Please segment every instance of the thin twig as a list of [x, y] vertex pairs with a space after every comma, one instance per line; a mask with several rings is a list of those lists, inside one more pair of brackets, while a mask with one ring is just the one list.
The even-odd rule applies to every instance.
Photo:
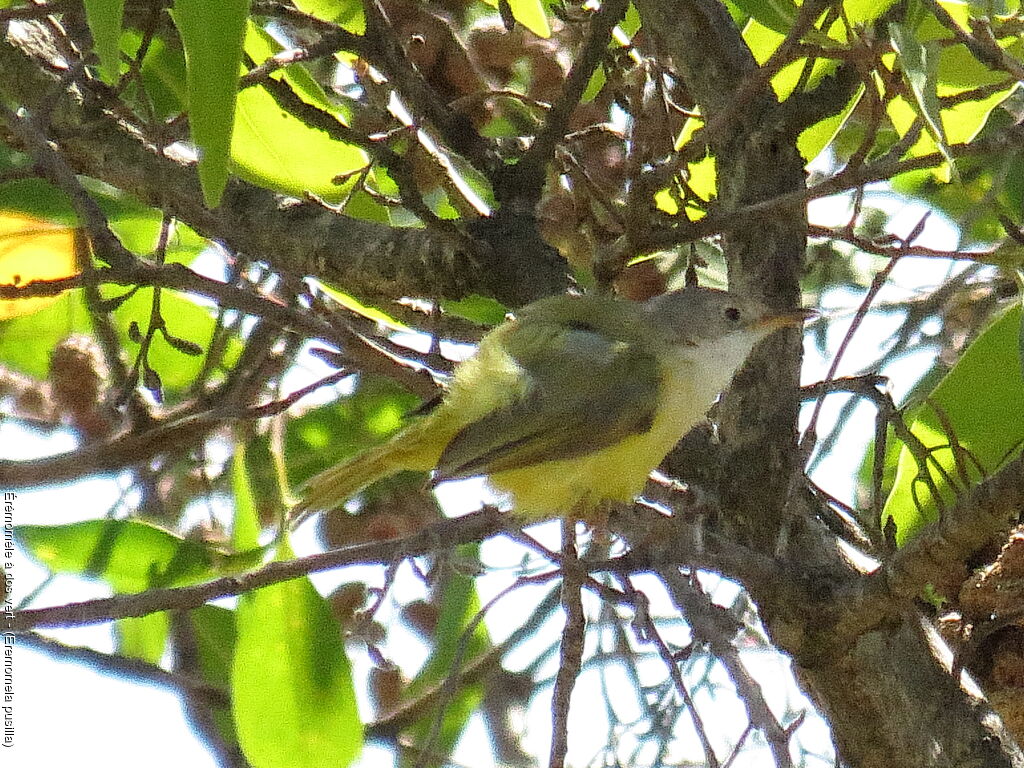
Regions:
[[36, 628], [83, 626], [124, 618], [144, 616], [166, 610], [192, 609], [218, 598], [239, 595], [270, 585], [351, 564], [387, 563], [403, 557], [417, 557], [462, 544], [480, 541], [503, 530], [507, 522], [505, 516], [496, 509], [486, 508], [479, 512], [440, 522], [408, 537], [349, 547], [285, 561], [276, 561], [256, 570], [237, 576], [226, 576], [199, 585], [158, 589], [42, 608], [15, 611], [9, 631], [23, 633]]
[[577, 106], [596, 68], [605, 54], [614, 28], [626, 11], [629, 3], [625, 0], [605, 0], [592, 18], [588, 37], [567, 76], [560, 95], [547, 114], [544, 124], [532, 144], [515, 167], [514, 187], [511, 191], [516, 198], [536, 202], [540, 197], [546, 171], [554, 156], [555, 148], [567, 133], [570, 117]]
[[776, 768], [791, 768], [789, 736], [773, 714], [764, 697], [762, 689], [747, 670], [733, 641], [736, 627], [723, 628], [723, 618], [729, 616], [726, 610], [713, 604], [705, 592], [696, 584], [682, 576], [677, 569], [663, 569], [660, 574], [672, 600], [687, 619], [693, 633], [723, 665], [733, 681], [738, 696], [746, 709], [749, 722], [763, 733], [771, 751]]
[[586, 627], [582, 604], [581, 587], [585, 572], [581, 569], [576, 547], [575, 516], [562, 517], [562, 580], [561, 599], [566, 618], [560, 645], [560, 662], [552, 694], [553, 732], [549, 764], [549, 768], [563, 768], [568, 748], [568, 719], [572, 692], [581, 669]]
[[230, 707], [230, 696], [227, 690], [192, 676], [171, 672], [141, 659], [100, 652], [88, 647], [72, 646], [33, 632], [27, 632], [19, 636], [17, 643], [44, 653], [56, 659], [76, 662], [90, 667], [97, 671], [137, 681], [159, 684], [200, 698], [217, 707]]

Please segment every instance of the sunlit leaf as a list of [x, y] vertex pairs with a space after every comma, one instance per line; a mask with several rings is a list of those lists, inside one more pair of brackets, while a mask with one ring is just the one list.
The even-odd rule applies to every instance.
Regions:
[[[164, 216], [160, 210], [142, 205], [129, 195], [102, 184], [84, 178], [83, 183], [106, 217], [111, 229], [126, 248], [139, 255], [149, 254], [156, 247]], [[22, 179], [0, 184], [0, 195], [8, 212], [22, 214], [28, 217], [45, 220], [55, 227], [76, 227], [80, 221], [65, 193], [53, 185], [40, 179]], [[181, 221], [176, 221], [172, 226], [165, 254], [165, 262], [191, 263], [209, 242]]]
[[546, 12], [545, 4], [540, 0], [509, 0], [509, 4], [516, 20], [539, 37], [546, 38], [550, 37], [551, 31]]
[[[717, 195], [717, 164], [713, 155], [708, 155], [697, 161], [687, 164], [686, 182], [688, 187], [697, 197], [706, 202], [711, 200]], [[676, 149], [680, 149], [686, 145], [698, 130], [704, 127], [704, 121], [700, 118], [688, 118], [675, 143]], [[707, 212], [702, 208], [689, 203], [686, 207], [686, 213], [691, 220], [701, 219]]]
[[[360, 754], [363, 738], [351, 673], [342, 636], [342, 630], [325, 599], [319, 595], [306, 578], [280, 583], [243, 595], [237, 609], [237, 636], [232, 675], [232, 702], [239, 742], [248, 760], [258, 768], [345, 768]], [[284, 548], [280, 557], [291, 557], [291, 553]]]
[[365, 29], [362, 4], [359, 0], [295, 0], [294, 5], [305, 13], [330, 22], [336, 23], [351, 32], [361, 34]]
[[[310, 126], [298, 118], [284, 111], [262, 85], [244, 89], [238, 96], [237, 122], [231, 146], [232, 168], [239, 176], [256, 184], [298, 197], [310, 192], [329, 202], [339, 202], [347, 196], [353, 182], [335, 183], [334, 179], [364, 169], [368, 157], [360, 148], [335, 139], [322, 130]], [[293, 66], [274, 76], [290, 87], [299, 98], [344, 124], [348, 121], [348, 114], [331, 102], [320, 87], [301, 66]], [[281, 51], [281, 46], [260, 28], [250, 23], [245, 40], [245, 51], [257, 64]]]
[[213, 3], [202, 0], [175, 0], [172, 16], [180, 34], [185, 50], [189, 115], [189, 123], [193, 139], [200, 152], [199, 176], [206, 205], [212, 208], [218, 204], [227, 181], [237, 92], [242, 54], [242, 45], [249, 8], [249, 0], [223, 0]]
[[963, 101], [943, 109], [942, 114], [944, 127], [949, 144], [968, 143], [974, 139], [985, 124], [993, 110], [1003, 102], [1010, 93], [1012, 89], [1008, 87], [982, 99]]
[[[985, 475], [995, 472], [1019, 447], [1024, 439], [1024, 381], [1022, 377], [1018, 339], [1021, 317], [1020, 307], [1016, 306], [1002, 315], [971, 344], [957, 363], [938, 384], [925, 403], [910, 416], [911, 430], [930, 452], [931, 477], [939, 498], [945, 506], [954, 503], [956, 496]], [[935, 519], [940, 505], [928, 485], [918, 477], [918, 466], [910, 450], [905, 446], [900, 453], [894, 485], [883, 511], [883, 523], [891, 517], [896, 525], [898, 543], [904, 543], [925, 524]], [[963, 450], [959, 458], [949, 446], [953, 440]], [[952, 429], [953, 435], [948, 434], [944, 419]], [[943, 472], [937, 471], [934, 464], [942, 467]]]
[[844, 0], [842, 6], [844, 15], [851, 25], [864, 25], [879, 19], [897, 0]]
[[667, 187], [655, 193], [654, 200], [656, 207], [660, 210], [670, 215], [674, 215], [678, 213], [679, 209], [676, 199], [671, 193]]
[[94, 48], [100, 60], [100, 72], [104, 81], [112, 84], [118, 79], [120, 64], [120, 42], [124, 5], [124, 0], [84, 0], [86, 20], [93, 38]]
[[377, 308], [363, 303], [350, 294], [338, 290], [327, 284], [321, 283], [321, 289], [335, 301], [345, 308], [367, 319], [380, 324], [385, 327], [395, 331], [403, 331], [407, 332], [412, 330], [406, 325], [398, 321], [385, 312]]
[[232, 547], [234, 551], [243, 551], [256, 548], [259, 544], [260, 524], [246, 466], [246, 447], [241, 445], [236, 445], [231, 464], [231, 482], [234, 495], [234, 503], [232, 533]]
[[948, 144], [940, 110], [937, 89], [937, 69], [939, 54], [939, 48], [935, 42], [922, 44], [911, 31], [901, 24], [893, 23], [889, 25], [891, 41], [900, 56], [899, 63], [914, 99], [916, 109], [915, 113], [922, 118], [929, 133], [948, 164], [950, 173], [955, 173], [954, 161]]
[[733, 4], [760, 24], [782, 36], [786, 35], [794, 22], [799, 11], [799, 6], [792, 0], [732, 0]]
[[51, 351], [58, 343], [71, 333], [88, 332], [91, 328], [88, 311], [84, 303], [81, 290], [72, 290], [64, 293], [51, 305], [33, 314], [14, 318], [0, 324], [0, 359], [11, 369], [44, 380], [48, 376]]
[[[55, 280], [77, 274], [75, 250], [75, 228], [17, 213], [0, 210], [0, 285], [22, 285], [34, 281]], [[51, 305], [58, 299], [54, 296], [0, 301], [0, 321], [35, 313]]]
[[[164, 290], [160, 296], [160, 313], [170, 332], [205, 349], [211, 344], [216, 327], [215, 309], [197, 303], [187, 296]], [[149, 348], [147, 358], [152, 369], [156, 370], [167, 393], [173, 394], [191, 385], [205, 366], [205, 358], [183, 353], [158, 333]], [[155, 289], [143, 288], [125, 301], [113, 314], [124, 345], [130, 349], [137, 349], [137, 345], [131, 341], [129, 331], [132, 321], [144, 329], [148, 327]], [[226, 341], [224, 364], [230, 366], [241, 352], [241, 341], [234, 335]], [[103, 292], [106, 297], [119, 295], [124, 289], [106, 288]]]
[[[539, 37], [550, 38], [551, 31], [546, 12], [545, 3], [541, 0], [508, 0], [514, 19]], [[483, 0], [493, 8], [498, 8], [498, 0]]]
[[815, 159], [832, 141], [853, 113], [864, 94], [864, 87], [860, 86], [845, 107], [839, 114], [831, 116], [805, 129], [799, 136], [797, 142], [797, 147], [805, 161], [809, 163]]
[[55, 526], [24, 525], [15, 527], [15, 535], [23, 547], [37, 560], [53, 572], [102, 578], [117, 592], [140, 592], [152, 587], [164, 587], [194, 582], [210, 576], [216, 551], [201, 542], [182, 538], [170, 532], [147, 523], [131, 520], [100, 519]]
[[[805, 88], [814, 86], [826, 75], [836, 70], [837, 62], [822, 58], [813, 61], [809, 75], [805, 76], [804, 71], [807, 65], [807, 58], [798, 58], [780, 69], [770, 80], [773, 89], [780, 99], [788, 98], [802, 79], [806, 77]], [[750, 21], [743, 30], [743, 37], [758, 63], [763, 65], [785, 39], [785, 35], [756, 21]]]
[[159, 662], [164, 655], [169, 631], [169, 621], [167, 612], [159, 612], [140, 617], [117, 620], [114, 624], [117, 654], [145, 660], [155, 664]]

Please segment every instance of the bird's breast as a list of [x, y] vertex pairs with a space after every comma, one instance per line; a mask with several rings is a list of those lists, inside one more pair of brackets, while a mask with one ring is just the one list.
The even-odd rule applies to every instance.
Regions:
[[634, 499], [642, 490], [648, 476], [685, 433], [703, 419], [718, 393], [697, 385], [700, 375], [691, 361], [670, 359], [663, 364], [658, 407], [649, 429], [629, 436], [617, 443], [586, 454], [496, 473], [489, 478], [492, 487], [510, 496], [515, 513], [524, 519], [537, 519], [572, 514], [584, 520], [605, 500], [625, 502]]

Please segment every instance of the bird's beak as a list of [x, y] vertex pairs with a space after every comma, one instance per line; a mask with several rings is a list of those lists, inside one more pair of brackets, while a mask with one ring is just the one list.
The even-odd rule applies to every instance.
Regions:
[[769, 332], [772, 332], [781, 328], [801, 325], [805, 321], [818, 315], [816, 310], [804, 308], [800, 308], [796, 310], [774, 314], [765, 315], [753, 323], [756, 328], [762, 328]]

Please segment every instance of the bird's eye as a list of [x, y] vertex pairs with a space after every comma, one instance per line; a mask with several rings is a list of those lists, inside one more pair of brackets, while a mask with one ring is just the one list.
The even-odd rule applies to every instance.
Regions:
[[741, 317], [741, 311], [735, 307], [726, 307], [723, 312], [723, 316], [730, 322], [735, 323], [739, 321]]

